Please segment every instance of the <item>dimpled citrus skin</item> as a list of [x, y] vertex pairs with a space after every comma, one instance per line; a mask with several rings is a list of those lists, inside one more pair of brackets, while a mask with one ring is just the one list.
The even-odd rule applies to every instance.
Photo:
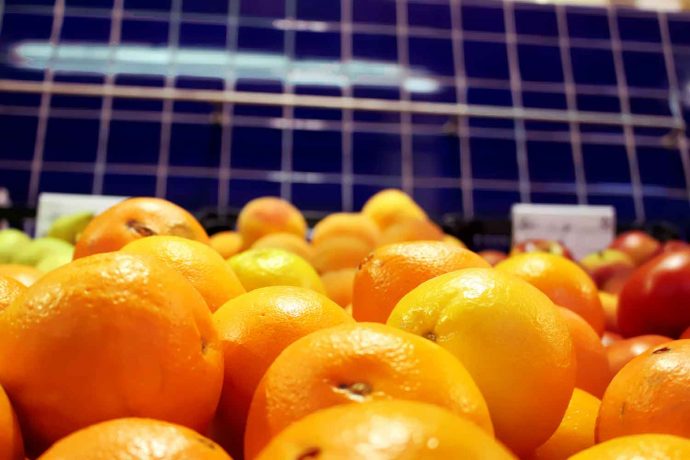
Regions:
[[597, 425], [597, 441], [603, 441], [624, 435], [647, 433], [658, 433], [671, 434], [686, 437], [690, 437], [690, 340], [677, 340], [654, 346], [625, 365], [614, 377], [604, 395]]
[[113, 252], [83, 258], [47, 273], [0, 314], [0, 356], [9, 357], [0, 360], [0, 382], [12, 401], [30, 452], [37, 452], [73, 431], [103, 420], [128, 416], [146, 416], [171, 421], [203, 431], [212, 418], [220, 394], [223, 371], [220, 343], [208, 309], [202, 297], [181, 275], [149, 257]]
[[247, 415], [253, 394], [266, 370], [284, 348], [296, 340], [316, 330], [338, 325], [354, 323], [354, 319], [339, 306], [324, 296], [310, 289], [285, 286], [273, 286], [257, 289], [231, 300], [214, 313], [213, 320], [222, 342], [225, 364], [225, 375], [222, 394], [218, 409], [220, 420], [225, 426], [221, 427], [223, 442], [233, 455], [240, 456]]
[[306, 416], [277, 435], [259, 456], [259, 460], [288, 460], [314, 458], [335, 459], [417, 460], [448, 460], [453, 459], [476, 460], [508, 460], [516, 458], [489, 435], [472, 423], [439, 406], [414, 401], [392, 400], [343, 405], [328, 408]]
[[8, 307], [10, 303], [26, 290], [26, 287], [18, 281], [13, 278], [0, 275], [0, 311], [1, 311]]
[[325, 289], [321, 280], [315, 269], [305, 260], [293, 253], [279, 249], [268, 248], [250, 249], [228, 259], [230, 265], [244, 287], [248, 291], [267, 286], [295, 286], [308, 288], [320, 293], [325, 293]]
[[307, 224], [301, 212], [289, 202], [277, 197], [262, 197], [251, 200], [243, 207], [238, 216], [237, 225], [237, 230], [240, 234], [245, 248], [251, 247], [256, 240], [270, 233], [285, 232], [304, 238], [307, 231]]
[[4, 390], [0, 386], [0, 460], [24, 460], [24, 452], [22, 438], [16, 415], [13, 410], [10, 402]]
[[189, 460], [193, 459], [206, 460], [232, 460], [217, 444], [192, 430], [181, 426], [157, 420], [141, 418], [122, 418], [96, 424], [75, 432], [59, 441], [41, 456], [39, 460]]
[[172, 235], [199, 241], [208, 245], [209, 241], [207, 233], [195, 217], [182, 208], [164, 199], [148, 197], [140, 197], [127, 199], [116, 204], [94, 218], [87, 226], [79, 237], [75, 246], [74, 259], [94, 254], [119, 250], [129, 242], [141, 238], [156, 235]]
[[555, 304], [573, 311], [586, 320], [600, 337], [604, 332], [605, 316], [596, 285], [586, 272], [574, 262], [563, 257], [546, 253], [534, 252], [512, 256], [496, 265], [496, 269], [504, 271], [520, 277], [537, 287], [549, 297]]
[[440, 347], [422, 338], [384, 325], [372, 323], [359, 323], [320, 330], [295, 341], [280, 354], [265, 373], [252, 399], [245, 434], [245, 457], [252, 458], [278, 433], [293, 422], [320, 409], [341, 404], [374, 400], [402, 399], [429, 402], [442, 406], [474, 422], [488, 433], [493, 431], [485, 401], [472, 379], [459, 361]]
[[451, 352], [462, 362], [474, 379], [487, 402], [497, 437], [515, 452], [522, 453], [529, 452], [547, 440], [556, 429], [567, 407], [575, 382], [576, 367], [574, 349], [566, 323], [552, 303], [542, 292], [521, 279], [494, 269], [470, 268], [439, 276], [419, 285], [400, 300], [391, 314], [387, 324], [433, 340]]
[[598, 444], [570, 457], [569, 460], [606, 460], [610, 459], [621, 460], [682, 460], [690, 458], [690, 440], [678, 436], [658, 434], [642, 434], [622, 437]]

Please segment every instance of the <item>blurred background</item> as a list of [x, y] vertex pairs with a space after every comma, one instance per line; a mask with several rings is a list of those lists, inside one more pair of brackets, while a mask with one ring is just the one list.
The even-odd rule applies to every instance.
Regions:
[[476, 247], [508, 245], [510, 207], [516, 202], [614, 205], [620, 227], [644, 226], [657, 233], [686, 237], [690, 224], [690, 159], [685, 125], [690, 116], [690, 15], [687, 1], [532, 3], [467, 0], [0, 0], [0, 186], [7, 190], [11, 204], [4, 217], [17, 220], [32, 217], [40, 192], [163, 196], [195, 212], [211, 230], [230, 226], [237, 209], [255, 196], [274, 195], [289, 199], [313, 220], [336, 210], [359, 210], [371, 193], [396, 186], [410, 193], [432, 216]]

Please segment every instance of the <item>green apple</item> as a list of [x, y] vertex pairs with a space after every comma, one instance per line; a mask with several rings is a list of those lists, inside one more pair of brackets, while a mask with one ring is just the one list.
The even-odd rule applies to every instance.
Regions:
[[23, 232], [19, 230], [10, 228], [11, 229], [5, 229], [0, 231], [0, 263], [3, 264], [10, 263], [15, 255], [23, 250], [23, 248], [31, 242], [31, 238]]
[[47, 234], [48, 237], [51, 237], [61, 239], [69, 243], [74, 244], [81, 233], [93, 218], [94, 214], [91, 212], [78, 212], [72, 214], [60, 216], [52, 224]]
[[59, 267], [67, 264], [71, 262], [73, 257], [73, 248], [69, 249], [61, 249], [56, 252], [49, 255], [43, 258], [37, 263], [35, 267], [39, 270], [44, 272], [48, 272], [53, 270]]
[[60, 239], [48, 237], [34, 239], [20, 251], [16, 252], [12, 260], [13, 263], [35, 266], [43, 259], [54, 254], [64, 254], [73, 252], [73, 245], [70, 244]]

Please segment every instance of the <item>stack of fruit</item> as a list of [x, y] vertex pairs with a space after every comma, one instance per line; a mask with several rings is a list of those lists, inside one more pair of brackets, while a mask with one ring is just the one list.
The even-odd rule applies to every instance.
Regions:
[[298, 209], [278, 198], [262, 198], [249, 202], [240, 213], [236, 231], [209, 236], [190, 213], [163, 199], [136, 198], [123, 201], [89, 221], [79, 232], [72, 261], [24, 284], [0, 274], [0, 460], [39, 459], [302, 459], [681, 459], [690, 457], [690, 340], [677, 340], [690, 325], [690, 250], [679, 244], [664, 248], [645, 234], [626, 233], [608, 249], [575, 263], [557, 243], [532, 241], [517, 246], [509, 256], [495, 251], [478, 255], [434, 225], [410, 197], [395, 189], [374, 194], [359, 213], [336, 213], [318, 222], [307, 241], [307, 224]]

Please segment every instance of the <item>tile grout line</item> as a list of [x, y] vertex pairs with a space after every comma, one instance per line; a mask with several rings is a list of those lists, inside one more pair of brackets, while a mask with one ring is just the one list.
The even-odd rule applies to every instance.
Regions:
[[[396, 6], [396, 33], [398, 52], [398, 62], [402, 67], [403, 82], [399, 90], [402, 101], [409, 101], [410, 97], [408, 91], [405, 87], [404, 82], [409, 71], [409, 65], [407, 4], [407, 0], [395, 0]], [[414, 191], [414, 177], [412, 151], [411, 124], [411, 114], [407, 113], [400, 113], [400, 120], [401, 154], [401, 187], [404, 191], [412, 196]]]
[[[353, 111], [345, 108], [342, 112], [341, 141], [341, 150], [342, 160], [341, 171], [342, 175], [341, 196], [341, 206], [343, 211], [350, 212], [354, 210], [354, 193], [352, 176], [353, 174], [353, 154], [352, 150], [353, 122]], [[353, 9], [352, 0], [341, 0], [341, 59], [345, 66], [349, 66], [353, 56], [352, 45], [352, 11]], [[352, 83], [349, 79], [348, 74], [348, 82], [343, 88], [343, 95], [346, 97], [352, 97]]]

